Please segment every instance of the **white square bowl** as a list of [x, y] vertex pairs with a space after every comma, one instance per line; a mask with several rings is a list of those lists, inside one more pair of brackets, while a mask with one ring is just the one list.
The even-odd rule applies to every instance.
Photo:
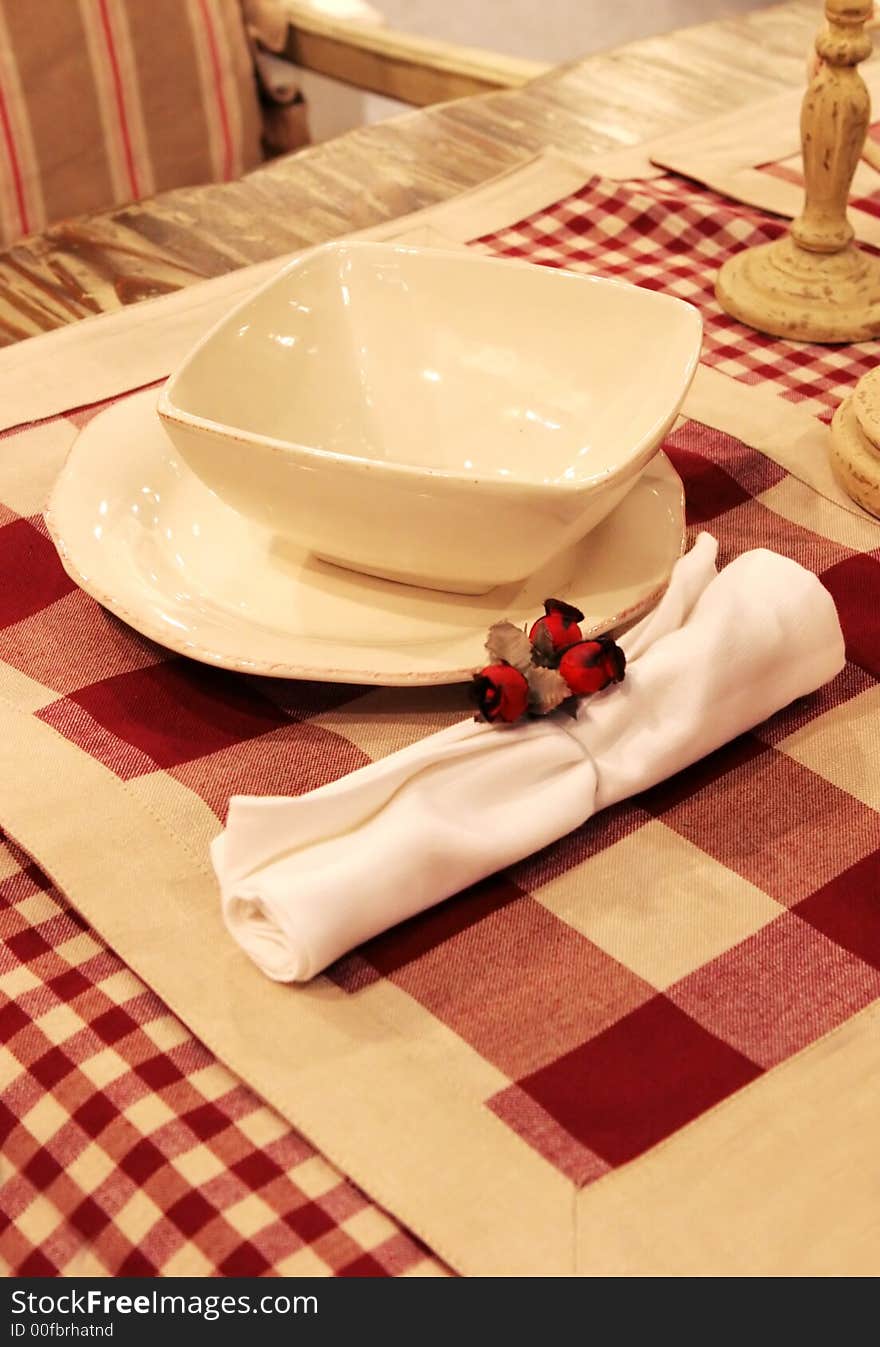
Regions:
[[360, 571], [431, 588], [474, 594], [527, 576], [596, 526], [631, 488], [674, 420], [695, 372], [703, 329], [697, 309], [677, 299], [619, 282], [474, 253], [365, 242], [325, 244], [301, 256], [220, 322], [194, 349], [160, 394], [159, 413], [183, 459], [222, 499], [326, 560]]

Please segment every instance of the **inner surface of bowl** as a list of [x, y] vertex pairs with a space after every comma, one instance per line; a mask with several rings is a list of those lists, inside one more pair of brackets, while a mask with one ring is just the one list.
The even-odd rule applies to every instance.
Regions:
[[298, 260], [208, 337], [168, 386], [169, 407], [241, 433], [353, 457], [464, 477], [547, 483], [583, 482], [615, 472], [657, 436], [688, 385], [699, 351], [701, 319], [691, 306], [645, 289], [477, 254], [358, 242], [326, 245]]

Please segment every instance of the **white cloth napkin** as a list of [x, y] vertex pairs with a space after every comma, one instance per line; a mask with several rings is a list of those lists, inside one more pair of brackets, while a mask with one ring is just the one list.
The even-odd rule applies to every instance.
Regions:
[[302, 797], [232, 797], [225, 831], [212, 844], [212, 861], [220, 884], [224, 919], [231, 934], [270, 979], [307, 981], [352, 947], [565, 835], [598, 811], [677, 772], [832, 678], [844, 666], [844, 641], [832, 598], [814, 575], [788, 559], [764, 549], [747, 552], [717, 573], [715, 539], [704, 533], [677, 566], [660, 605], [620, 640], [628, 659], [625, 681], [581, 702], [576, 720], [562, 714], [501, 729], [467, 720]]

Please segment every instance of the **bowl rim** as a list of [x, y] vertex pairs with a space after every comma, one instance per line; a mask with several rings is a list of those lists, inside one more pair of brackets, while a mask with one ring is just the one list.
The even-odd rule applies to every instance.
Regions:
[[668, 411], [648, 428], [621, 463], [598, 470], [590, 476], [574, 479], [540, 480], [413, 464], [398, 460], [376, 459], [250, 431], [190, 412], [173, 399], [178, 384], [201, 351], [263, 294], [277, 285], [282, 279], [318, 256], [349, 252], [454, 258], [458, 261], [533, 271], [539, 266], [525, 259], [497, 257], [468, 250], [363, 239], [336, 239], [304, 249], [220, 317], [190, 349], [181, 364], [164, 382], [158, 393], [157, 411], [161, 419], [185, 430], [193, 430], [227, 442], [257, 446], [283, 458], [317, 460], [323, 468], [339, 471], [377, 472], [382, 475], [434, 481], [505, 492], [567, 494], [591, 492], [628, 473], [641, 470], [652, 457], [677, 416], [696, 373], [702, 349], [703, 321], [699, 308], [683, 299], [615, 278], [571, 271], [565, 268], [539, 268], [562, 281], [584, 282], [605, 289], [639, 291], [648, 302], [679, 311], [693, 326], [694, 338], [679, 390]]

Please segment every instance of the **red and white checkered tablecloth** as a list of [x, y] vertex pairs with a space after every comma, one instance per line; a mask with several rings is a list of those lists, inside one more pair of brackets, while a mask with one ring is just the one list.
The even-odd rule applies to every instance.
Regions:
[[579, 191], [551, 207], [476, 241], [476, 245], [497, 255], [527, 258], [534, 262], [615, 277], [675, 295], [698, 306], [705, 320], [702, 362], [745, 384], [769, 383], [781, 395], [828, 421], [845, 392], [877, 362], [877, 345], [873, 342], [836, 346], [789, 342], [747, 328], [722, 310], [713, 293], [718, 268], [734, 251], [781, 237], [788, 223], [678, 177], [664, 177], [633, 184], [592, 179]]
[[[608, 811], [538, 856], [374, 940], [332, 968], [318, 990], [324, 1022], [346, 1031], [388, 1025], [401, 1040], [400, 1061], [377, 1058], [376, 1077], [392, 1099], [418, 1069], [417, 1048], [429, 1041], [436, 1089], [417, 1118], [386, 1113], [382, 1130], [359, 1116], [369, 1188], [378, 1192], [398, 1153], [422, 1179], [423, 1228], [446, 1231], [444, 1249], [466, 1270], [493, 1241], [513, 1266], [516, 1234], [482, 1217], [508, 1183], [537, 1267], [556, 1200], [565, 1229], [633, 1163], [687, 1142], [720, 1109], [771, 1083], [776, 1071], [880, 999], [880, 788], [872, 766], [880, 740], [880, 527], [828, 501], [734, 437], [689, 420], [664, 446], [685, 483], [689, 524], [718, 536], [722, 562], [755, 545], [771, 546], [815, 571], [836, 599], [847, 641], [847, 667], [831, 685], [663, 785]], [[0, 851], [4, 1073], [2, 1154], [7, 1173], [0, 1251], [14, 1272], [436, 1274], [444, 1269], [221, 1066], [83, 922], [10, 841]], [[53, 464], [89, 412], [17, 431], [0, 450], [0, 571], [17, 579], [0, 594], [0, 692], [84, 759], [104, 765], [108, 785], [164, 816], [195, 851], [219, 825], [230, 793], [301, 793], [465, 714], [462, 691], [394, 692], [249, 679], [170, 656], [106, 614], [66, 578], [16, 463]], [[705, 361], [744, 383], [766, 383], [823, 418], [873, 359], [873, 348], [809, 348], [754, 335], [718, 312], [710, 288], [716, 267], [733, 248], [776, 236], [781, 225], [676, 179], [634, 185], [593, 181], [550, 209], [477, 242], [485, 250], [622, 276], [696, 301], [706, 318]], [[291, 1079], [320, 1144], [326, 1120], [306, 1078]], [[473, 1179], [471, 1197], [435, 1183], [439, 1156]], [[468, 1106], [469, 1129], [445, 1112]]]
[[16, 843], [0, 834], [0, 1039], [3, 1062], [0, 1096], [0, 1255], [8, 1272], [18, 1276], [103, 1275], [344, 1276], [444, 1275], [445, 1268], [216, 1060], [84, 922]]

